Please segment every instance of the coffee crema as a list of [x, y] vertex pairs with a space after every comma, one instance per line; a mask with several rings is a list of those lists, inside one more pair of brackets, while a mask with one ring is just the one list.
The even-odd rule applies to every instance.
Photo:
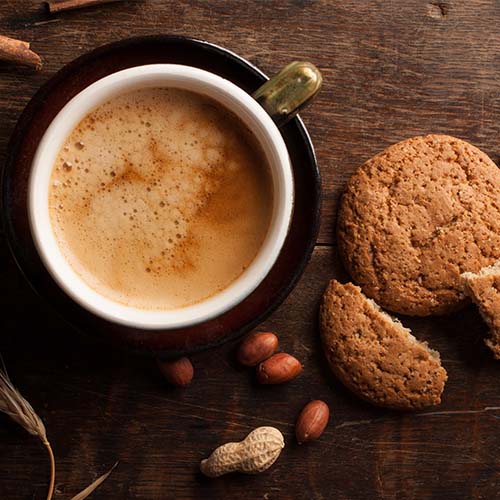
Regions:
[[49, 210], [52, 227], [61, 252], [75, 272], [100, 295], [127, 306], [150, 310], [169, 310], [197, 303], [225, 289], [247, 269], [258, 252], [267, 234], [273, 211], [272, 177], [268, 163], [255, 137], [237, 117], [209, 98], [184, 90], [168, 88], [148, 88], [118, 96], [100, 106], [84, 118], [66, 140], [53, 166], [49, 196]]

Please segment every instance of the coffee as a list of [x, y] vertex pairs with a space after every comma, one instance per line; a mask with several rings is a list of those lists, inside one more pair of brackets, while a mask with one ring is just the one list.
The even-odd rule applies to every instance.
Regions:
[[127, 306], [151, 310], [168, 310], [197, 303], [223, 290], [242, 274], [256, 256], [266, 236], [273, 212], [273, 192], [270, 168], [257, 140], [240, 120], [213, 100], [184, 90], [167, 88], [146, 88], [116, 97], [94, 110], [82, 120], [66, 140], [53, 166], [49, 196], [49, 210], [52, 227], [62, 254], [77, 274], [100, 295]]

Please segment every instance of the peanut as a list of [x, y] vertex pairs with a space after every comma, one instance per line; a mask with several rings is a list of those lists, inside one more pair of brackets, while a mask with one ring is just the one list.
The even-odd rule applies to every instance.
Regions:
[[225, 444], [219, 447], [206, 459], [201, 461], [200, 469], [203, 474], [209, 477], [217, 477], [230, 472], [239, 471], [244, 473], [253, 474], [265, 471], [276, 461], [284, 447], [284, 437], [278, 429], [271, 427], [260, 427], [253, 430], [242, 442], [233, 442]]
[[194, 369], [190, 360], [186, 356], [173, 361], [167, 360], [157, 360], [158, 367], [163, 375], [170, 384], [181, 387], [186, 386], [191, 383], [194, 375]]
[[296, 438], [299, 444], [318, 439], [325, 429], [328, 423], [330, 411], [327, 404], [320, 400], [313, 400], [304, 407], [298, 417], [295, 428]]
[[274, 353], [278, 345], [278, 338], [274, 333], [268, 332], [256, 332], [245, 338], [240, 345], [237, 354], [237, 359], [239, 363], [245, 366], [254, 366], [268, 358]]
[[257, 369], [257, 379], [260, 384], [278, 384], [290, 381], [299, 375], [303, 368], [300, 362], [294, 357], [286, 353], [277, 353], [266, 360], [260, 363]]

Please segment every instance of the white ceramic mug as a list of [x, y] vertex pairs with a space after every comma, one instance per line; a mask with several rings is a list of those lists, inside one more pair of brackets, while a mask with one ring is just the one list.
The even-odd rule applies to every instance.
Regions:
[[[130, 68], [110, 75], [94, 83], [71, 99], [51, 122], [40, 142], [33, 160], [28, 193], [28, 211], [31, 230], [36, 247], [47, 270], [58, 284], [73, 300], [92, 313], [112, 322], [141, 329], [169, 329], [195, 325], [223, 314], [249, 296], [264, 279], [277, 259], [286, 237], [293, 210], [294, 187], [292, 171], [287, 149], [277, 126], [269, 114], [253, 97], [231, 82], [217, 75], [194, 67], [170, 64], [155, 64]], [[272, 172], [274, 203], [270, 226], [266, 237], [258, 253], [245, 272], [221, 292], [199, 303], [172, 310], [151, 311], [127, 306], [113, 301], [97, 293], [76, 273], [64, 257], [58, 245], [50, 222], [48, 198], [51, 172], [57, 156], [66, 139], [82, 119], [95, 108], [120, 94], [147, 87], [172, 87], [192, 91], [212, 98], [239, 117], [253, 133], [264, 151]]]

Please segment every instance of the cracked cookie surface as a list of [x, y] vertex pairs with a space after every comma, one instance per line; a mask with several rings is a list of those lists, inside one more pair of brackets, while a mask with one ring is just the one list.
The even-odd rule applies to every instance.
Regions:
[[441, 366], [439, 354], [428, 347], [426, 343], [420, 342], [397, 320], [391, 317], [380, 309], [375, 302], [364, 296], [360, 288], [350, 283], [344, 285], [332, 279], [326, 289], [320, 310], [320, 324], [322, 340], [326, 356], [331, 369], [347, 388], [370, 403], [380, 406], [402, 410], [413, 410], [439, 404], [447, 377], [445, 369]]
[[356, 171], [349, 181], [340, 204], [337, 229], [340, 256], [354, 281], [362, 287], [364, 293], [390, 311], [417, 316], [445, 314], [458, 310], [468, 302], [460, 282], [460, 274], [466, 271], [476, 272], [483, 267], [490, 265], [500, 258], [500, 170], [486, 154], [465, 141], [446, 135], [428, 135], [411, 138], [391, 146], [368, 161]]

